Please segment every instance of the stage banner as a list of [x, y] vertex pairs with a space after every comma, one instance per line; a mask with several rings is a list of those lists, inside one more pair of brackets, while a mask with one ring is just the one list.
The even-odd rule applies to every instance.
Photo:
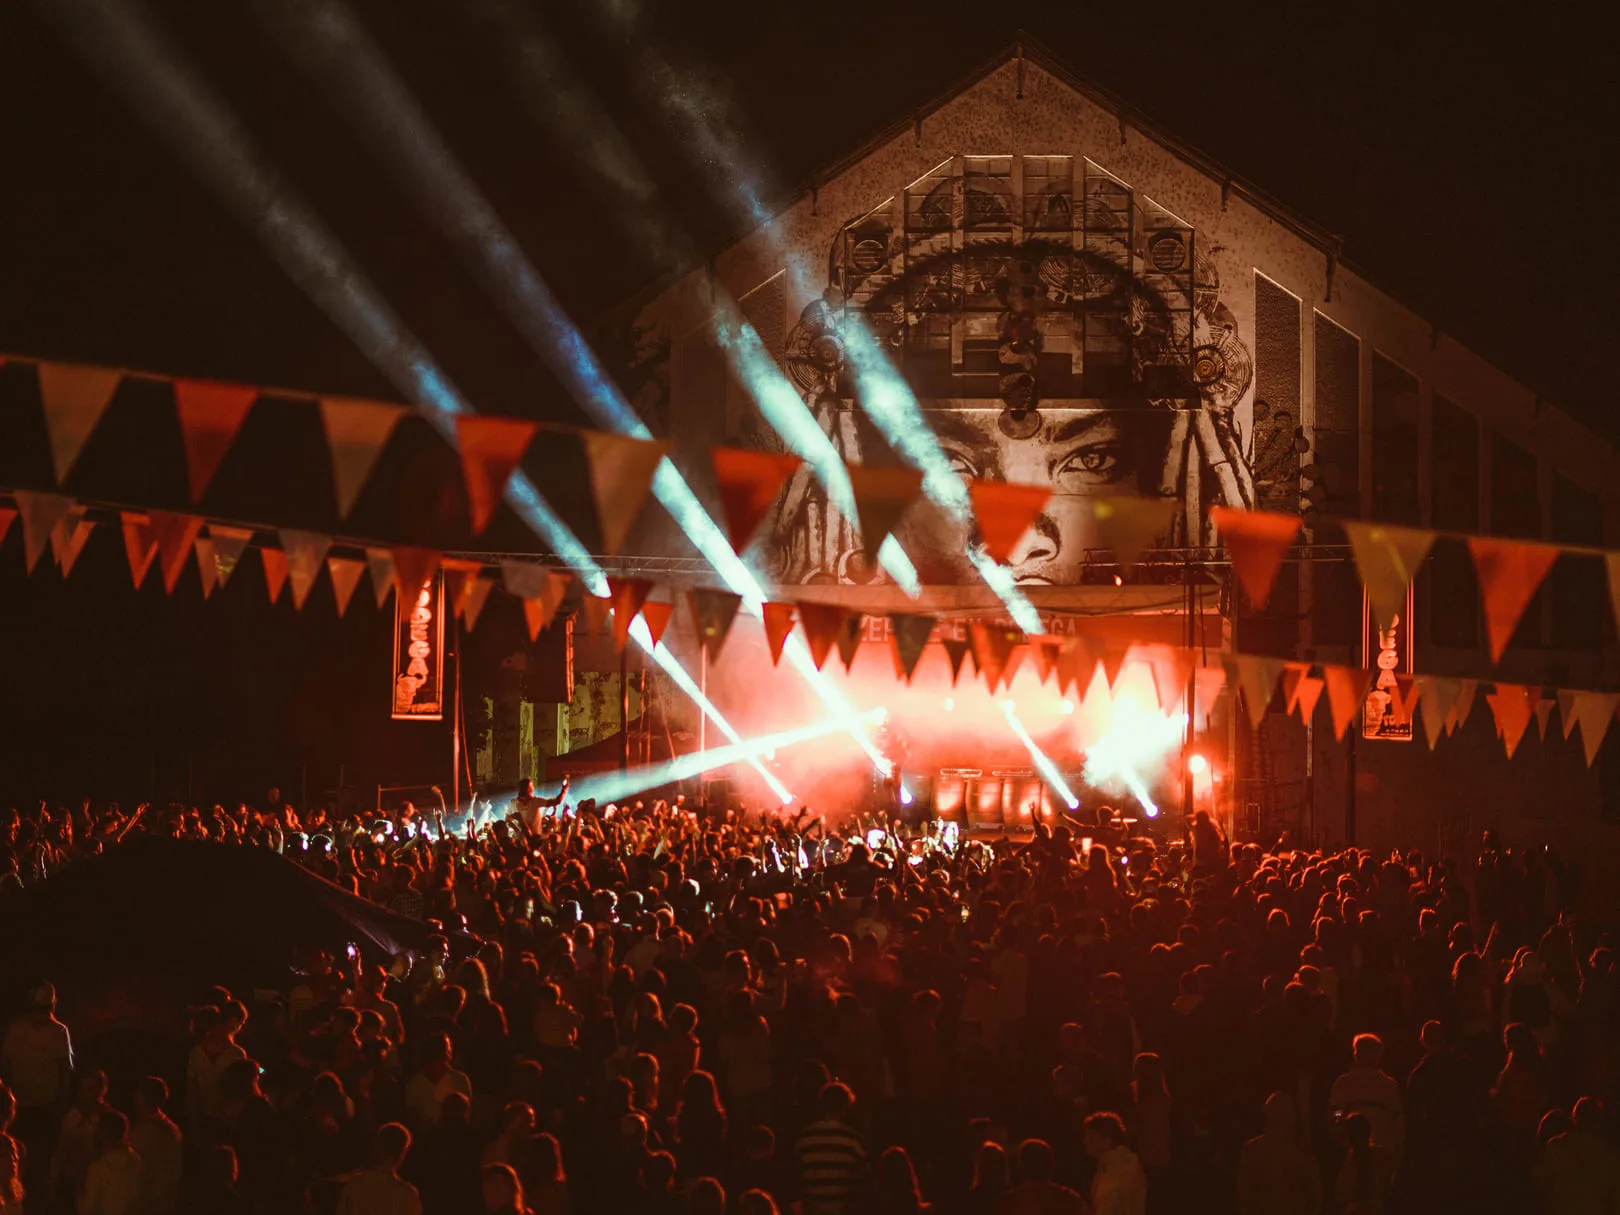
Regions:
[[437, 571], [424, 581], [415, 595], [396, 595], [396, 606], [392, 719], [438, 721], [444, 717], [443, 673], [444, 643], [444, 599], [442, 574]]
[[1413, 586], [1409, 581], [1405, 588], [1404, 603], [1392, 616], [1387, 627], [1379, 623], [1370, 591], [1363, 591], [1363, 667], [1376, 669], [1377, 676], [1365, 700], [1362, 731], [1364, 739], [1412, 742], [1415, 736], [1414, 710], [1418, 699], [1416, 691], [1403, 686], [1403, 677], [1411, 675], [1413, 655]]

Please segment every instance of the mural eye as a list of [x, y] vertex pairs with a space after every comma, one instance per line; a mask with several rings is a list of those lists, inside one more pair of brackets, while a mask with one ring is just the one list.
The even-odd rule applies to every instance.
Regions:
[[1104, 482], [1114, 479], [1123, 461], [1125, 453], [1121, 444], [1113, 442], [1086, 444], [1074, 450], [1060, 464], [1053, 479], [1059, 490], [1072, 489], [1079, 486]]
[[952, 471], [965, 478], [976, 478], [979, 474], [976, 465], [967, 454], [952, 448], [947, 445], [944, 450], [949, 461]]

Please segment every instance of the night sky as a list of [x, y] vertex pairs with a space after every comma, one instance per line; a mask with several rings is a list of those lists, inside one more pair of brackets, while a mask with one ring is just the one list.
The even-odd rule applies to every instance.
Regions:
[[[1391, 8], [1228, 5], [984, 5], [702, 0], [634, 6], [631, 0], [548, 0], [531, 11], [624, 130], [696, 249], [714, 249], [743, 227], [736, 210], [715, 205], [710, 168], [675, 139], [639, 84], [646, 47], [728, 95], [767, 198], [785, 201], [818, 170], [935, 97], [1027, 29], [1059, 58], [1295, 210], [1344, 237], [1345, 263], [1569, 412], [1614, 438], [1612, 336], [1620, 275], [1610, 223], [1618, 191], [1611, 52], [1595, 31], [1554, 21], [1505, 19], [1476, 4]], [[154, 579], [136, 596], [113, 529], [102, 529], [66, 587], [49, 567], [26, 581], [17, 535], [0, 548], [0, 801], [85, 792], [131, 800], [186, 792], [218, 797], [259, 796], [267, 783], [324, 791], [338, 779], [448, 779], [448, 744], [433, 727], [386, 723], [389, 617], [372, 608], [365, 585], [341, 623], [323, 586], [306, 615], [266, 605], [255, 562], [206, 606], [191, 570], [173, 602]], [[398, 394], [208, 191], [104, 88], [32, 6], [0, 5], [0, 351], [387, 398]], [[205, 70], [290, 188], [305, 198], [479, 408], [573, 422], [585, 420], [429, 223], [252, 16], [252, 5], [160, 2], [146, 6]], [[668, 268], [635, 246], [621, 218], [571, 154], [518, 106], [478, 2], [356, 0], [360, 16], [573, 316], [587, 324]], [[322, 526], [330, 494], [315, 435], [260, 408], [219, 492], [254, 519]], [[183, 507], [177, 436], [162, 409], [122, 396], [70, 486], [87, 496]], [[448, 541], [463, 524], [449, 464], [418, 434], [362, 512], [377, 534], [403, 540], [426, 528]], [[0, 484], [49, 489], [42, 436], [22, 369], [0, 370]], [[494, 525], [502, 545], [533, 543], [509, 515]], [[641, 36], [631, 40], [601, 14], [631, 12]], [[427, 486], [403, 520], [401, 486]]]

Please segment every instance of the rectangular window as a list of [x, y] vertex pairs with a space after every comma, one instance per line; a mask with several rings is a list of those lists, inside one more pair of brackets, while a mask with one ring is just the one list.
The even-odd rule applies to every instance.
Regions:
[[[1472, 415], [1438, 393], [1432, 400], [1432, 445], [1433, 451], [1432, 516], [1435, 527], [1467, 534], [1479, 531], [1479, 425]], [[1480, 644], [1478, 584], [1471, 557], [1461, 543], [1443, 540], [1438, 543], [1417, 582], [1417, 596], [1427, 607], [1430, 640], [1436, 645], [1472, 649]]]
[[[1561, 554], [1551, 572], [1548, 583], [1552, 600], [1552, 644], [1556, 649], [1595, 650], [1607, 644], [1612, 614], [1609, 608], [1605, 566], [1601, 557]], [[1552, 500], [1552, 538], [1561, 543], [1600, 547], [1603, 541], [1601, 505], [1597, 498], [1561, 476], [1554, 476]]]
[[1372, 486], [1371, 517], [1379, 521], [1415, 526], [1422, 522], [1418, 487], [1419, 405], [1417, 379], [1397, 364], [1375, 352], [1373, 357], [1371, 393], [1372, 417]]
[[[1359, 516], [1359, 339], [1318, 312], [1314, 321], [1316, 352], [1316, 421], [1309, 460], [1318, 470], [1308, 494], [1313, 504], [1313, 529], [1318, 542], [1343, 543], [1345, 533], [1332, 520]], [[1362, 619], [1360, 582], [1352, 562], [1319, 564], [1314, 574], [1314, 638], [1322, 645], [1359, 649]]]

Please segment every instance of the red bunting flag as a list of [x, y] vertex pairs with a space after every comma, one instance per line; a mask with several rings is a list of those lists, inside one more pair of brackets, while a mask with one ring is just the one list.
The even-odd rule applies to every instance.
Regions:
[[204, 520], [197, 516], [165, 511], [150, 511], [152, 533], [157, 543], [160, 565], [167, 593], [172, 595], [188, 557], [192, 554], [195, 539], [200, 533]]
[[722, 447], [712, 449], [711, 455], [730, 543], [739, 555], [745, 550], [758, 526], [774, 504], [782, 488], [804, 462], [795, 455]]
[[1176, 498], [1159, 497], [1099, 496], [1091, 500], [1092, 516], [1099, 546], [1113, 551], [1124, 572], [1129, 574], [1145, 549], [1156, 540], [1168, 533], [1174, 521], [1177, 505]]
[[404, 406], [380, 402], [342, 398], [323, 398], [318, 403], [333, 465], [334, 489], [339, 516], [347, 517], [387, 442], [406, 411]]
[[295, 610], [301, 610], [318, 578], [331, 545], [331, 538], [317, 533], [293, 529], [281, 529], [280, 535], [285, 556]]
[[51, 540], [59, 522], [67, 516], [74, 505], [72, 499], [61, 495], [18, 490], [14, 495], [22, 518], [27, 570], [31, 573]]
[[395, 586], [399, 597], [398, 602], [401, 607], [414, 607], [423, 587], [434, 575], [440, 564], [440, 554], [435, 550], [406, 546], [394, 546], [391, 551]]
[[606, 632], [608, 620], [612, 610], [612, 602], [610, 598], [587, 593], [581, 598], [586, 624], [587, 635], [598, 636]]
[[898, 467], [875, 467], [860, 465], [847, 465], [857, 514], [862, 546], [868, 557], [875, 559], [884, 539], [889, 535], [920, 491], [923, 475], [916, 470]]
[[1364, 705], [1368, 691], [1376, 674], [1375, 670], [1324, 664], [1323, 673], [1336, 739], [1342, 739], [1346, 728]]
[[952, 687], [956, 686], [963, 663], [969, 651], [970, 645], [969, 640], [952, 637], [941, 638], [941, 643], [945, 649], [950, 663], [952, 680]]
[[473, 578], [464, 594], [461, 612], [465, 629], [469, 632], [474, 629], [489, 596], [490, 591], [494, 584], [493, 579], [486, 575], [480, 574]]
[[38, 384], [51, 450], [57, 484], [64, 481], [89, 438], [98, 425], [122, 378], [119, 371], [69, 364], [41, 363], [37, 365]]
[[199, 502], [237, 435], [259, 394], [256, 388], [212, 381], [176, 380], [173, 386], [176, 413], [181, 432], [191, 503]]
[[1460, 690], [1460, 681], [1451, 678], [1432, 676], [1417, 676], [1416, 680], [1421, 716], [1429, 749], [1434, 750], [1441, 735], [1445, 730]]
[[1478, 688], [1478, 681], [1470, 679], [1461, 679], [1459, 683], [1457, 698], [1447, 719], [1446, 728], [1448, 734], [1466, 725], [1473, 708]]
[[366, 572], [367, 563], [361, 559], [336, 556], [328, 556], [327, 565], [333, 588], [338, 616], [342, 617], [351, 601], [361, 576]]
[[493, 515], [513, 472], [527, 450], [538, 428], [538, 423], [521, 419], [459, 414], [455, 419], [457, 442], [464, 475], [472, 530], [474, 534], [482, 533]]
[[1238, 579], [1249, 599], [1258, 609], [1265, 606], [1283, 559], [1302, 526], [1300, 516], [1269, 512], [1237, 510], [1225, 507], [1211, 507], [1210, 517], [1231, 560]]
[[120, 516], [127, 556], [135, 589], [139, 589], [152, 565], [157, 552], [156, 543], [152, 536], [149, 518], [143, 514], [125, 511]]
[[928, 615], [894, 613], [889, 616], [890, 626], [890, 637], [897, 674], [909, 684], [913, 677], [915, 669], [934, 629], [935, 619]]
[[611, 576], [607, 578], [609, 589], [609, 599], [612, 605], [615, 646], [622, 651], [627, 643], [632, 622], [640, 612], [653, 586], [652, 580], [644, 578], [619, 578]]
[[658, 468], [667, 452], [667, 444], [653, 440], [636, 438], [596, 431], [585, 431], [582, 436], [604, 553], [616, 556], [641, 509]]
[[970, 624], [970, 633], [977, 666], [992, 693], [1001, 685], [1010, 683], [1022, 653], [1017, 649], [1022, 643], [1025, 635], [1018, 629], [975, 621]]
[[93, 529], [93, 523], [88, 519], [84, 508], [75, 506], [57, 525], [52, 534], [53, 552], [64, 579], [69, 576]]
[[[0, 506], [0, 544], [3, 544], [13, 522], [16, 518], [18, 513], [15, 508]], [[0, 365], [3, 365], [3, 360], [0, 360]]]
[[379, 609], [383, 607], [394, 588], [395, 577], [393, 553], [386, 548], [368, 547], [366, 551], [366, 560], [372, 584], [376, 605]]
[[764, 629], [773, 666], [778, 665], [787, 637], [791, 634], [796, 616], [795, 604], [766, 602], [762, 607]]
[[1204, 717], [1206, 724], [1217, 700], [1226, 687], [1227, 681], [1227, 673], [1224, 667], [1204, 667], [1197, 669], [1195, 677], [1195, 693], [1198, 711]]
[[482, 563], [474, 560], [455, 558], [442, 558], [440, 564], [444, 579], [445, 600], [449, 607], [449, 619], [456, 619], [461, 617], [473, 582], [482, 569]]
[[1544, 741], [1546, 737], [1547, 728], [1555, 701], [1551, 698], [1537, 695], [1534, 707], [1534, 714], [1538, 729], [1538, 737]]
[[212, 536], [199, 536], [194, 543], [201, 586], [204, 599], [208, 599], [219, 584], [219, 568]]
[[800, 602], [797, 606], [799, 618], [807, 639], [814, 664], [818, 670], [824, 666], [827, 656], [840, 638], [850, 613], [840, 605]]
[[1309, 672], [1311, 666], [1309, 662], [1285, 662], [1282, 675], [1282, 685], [1285, 713], [1290, 715], [1294, 712], [1297, 701], [1297, 691], [1299, 683]]
[[697, 638], [710, 663], [716, 661], [733, 624], [741, 601], [740, 596], [727, 591], [703, 588], [694, 588], [688, 592], [688, 602]]
[[1620, 553], [1607, 553], [1605, 557], [1605, 563], [1608, 579], [1611, 604], [1611, 609], [1615, 617], [1617, 628], [1620, 628]]
[[1113, 691], [1124, 668], [1126, 649], [1118, 646], [1105, 644], [1095, 650], [1103, 670], [1109, 690]]
[[979, 537], [991, 559], [1001, 565], [1009, 562], [1017, 544], [1035, 523], [1052, 495], [1051, 487], [988, 481], [976, 479], [968, 481], [968, 491], [978, 526]]
[[521, 597], [531, 643], [537, 640], [540, 631], [549, 627], [572, 585], [572, 575], [531, 565], [527, 569], [538, 571], [539, 577], [534, 579], [525, 577], [520, 580], [521, 591], [515, 589], [512, 579], [514, 563], [506, 563], [503, 567], [508, 589]]
[[641, 616], [647, 627], [654, 647], [659, 644], [673, 614], [674, 608], [673, 602], [649, 600], [642, 605]]
[[1060, 691], [1083, 699], [1093, 678], [1098, 662], [1095, 652], [1084, 637], [1070, 636], [1062, 639], [1056, 667]]
[[848, 616], [839, 632], [836, 642], [838, 651], [845, 671], [849, 671], [856, 657], [864, 626], [864, 618], [861, 614], [852, 612]]
[[1499, 661], [1527, 606], [1556, 560], [1559, 550], [1552, 545], [1474, 536], [1466, 538], [1478, 575], [1486, 621], [1490, 653], [1493, 663]]
[[1295, 692], [1295, 700], [1302, 722], [1309, 724], [1313, 719], [1317, 705], [1325, 686], [1325, 680], [1311, 675], [1305, 675], [1300, 680]]
[[270, 603], [275, 604], [288, 577], [288, 563], [286, 555], [283, 551], [265, 546], [259, 549]]
[[[252, 529], [227, 526], [211, 522], [209, 526], [209, 535], [218, 586], [224, 586], [238, 564], [242, 554], [253, 535]], [[199, 548], [199, 561], [202, 552]]]
[[1497, 683], [1495, 692], [1487, 693], [1486, 698], [1495, 718], [1497, 731], [1509, 759], [1513, 757], [1533, 716], [1535, 701], [1539, 693], [1537, 689], [1515, 684]]
[[1193, 652], [1185, 647], [1161, 643], [1144, 644], [1134, 643], [1127, 652], [1127, 663], [1134, 661], [1151, 668], [1158, 702], [1165, 712], [1170, 712], [1185, 699], [1195, 660]]

